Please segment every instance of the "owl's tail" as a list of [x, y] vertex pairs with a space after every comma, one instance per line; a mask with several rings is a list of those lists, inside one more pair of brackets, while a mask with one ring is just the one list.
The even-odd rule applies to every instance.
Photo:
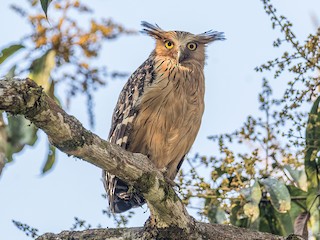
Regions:
[[134, 192], [134, 189], [129, 189], [128, 185], [124, 182], [115, 176], [104, 172], [103, 177], [104, 175], [104, 185], [107, 192], [109, 203], [109, 207], [112, 213], [121, 213], [133, 208], [142, 206], [145, 202], [145, 200], [141, 194]]

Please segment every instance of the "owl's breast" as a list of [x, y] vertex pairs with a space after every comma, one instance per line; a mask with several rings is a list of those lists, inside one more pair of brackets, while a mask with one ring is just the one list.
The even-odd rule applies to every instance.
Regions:
[[178, 68], [169, 67], [164, 71], [159, 71], [153, 83], [145, 88], [145, 91], [138, 104], [138, 113], [133, 124], [133, 131], [131, 135], [135, 137], [130, 142], [129, 150], [133, 152], [139, 152], [148, 155], [151, 160], [158, 168], [167, 171], [174, 172], [164, 168], [173, 163], [175, 167], [183, 157], [189, 150], [194, 141], [199, 129], [204, 108], [204, 86], [202, 73], [183, 71]]

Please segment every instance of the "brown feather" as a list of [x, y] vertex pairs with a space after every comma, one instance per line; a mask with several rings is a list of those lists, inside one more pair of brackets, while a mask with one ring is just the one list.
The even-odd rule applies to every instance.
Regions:
[[[212, 32], [197, 35], [180, 31], [164, 31], [158, 26], [143, 22], [144, 32], [156, 39], [156, 47], [147, 60], [132, 74], [121, 93], [113, 115], [112, 125], [109, 136], [109, 140], [132, 152], [141, 153], [147, 155], [157, 168], [161, 170], [169, 179], [173, 180], [184, 159], [191, 147], [199, 130], [204, 109], [204, 94], [205, 86], [203, 70], [205, 59], [205, 44], [215, 40], [222, 40], [222, 33]], [[129, 190], [129, 186], [115, 176], [104, 172], [104, 183], [109, 199], [111, 212], [121, 212], [141, 205], [145, 202], [142, 196], [137, 192]], [[197, 47], [192, 50], [188, 48], [188, 43], [194, 43]], [[170, 49], [166, 47], [167, 40], [173, 45]]]

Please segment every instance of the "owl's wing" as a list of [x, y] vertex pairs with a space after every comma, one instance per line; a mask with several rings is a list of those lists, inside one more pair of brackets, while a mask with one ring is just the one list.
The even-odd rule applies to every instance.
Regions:
[[150, 56], [130, 77], [121, 92], [116, 106], [113, 115], [112, 119], [112, 123], [109, 135], [109, 142], [115, 143], [119, 145], [125, 149], [127, 149], [127, 141], [130, 134], [132, 128], [132, 124], [138, 112], [138, 108], [137, 104], [143, 93], [146, 86], [151, 84], [155, 78], [154, 73], [154, 62], [152, 56]]
[[[139, 100], [143, 94], [145, 87], [151, 85], [155, 77], [154, 70], [154, 59], [152, 53], [149, 58], [132, 74], [120, 93], [120, 95], [112, 117], [112, 123], [109, 135], [109, 141], [118, 145], [127, 150], [130, 143], [131, 134], [133, 126], [132, 125], [139, 111], [138, 106]], [[130, 208], [144, 204], [143, 198], [137, 195], [135, 196], [128, 196], [128, 186], [122, 181], [113, 175], [103, 171], [103, 179], [105, 188], [108, 194], [110, 208], [112, 212], [121, 212], [127, 210], [126, 208]]]

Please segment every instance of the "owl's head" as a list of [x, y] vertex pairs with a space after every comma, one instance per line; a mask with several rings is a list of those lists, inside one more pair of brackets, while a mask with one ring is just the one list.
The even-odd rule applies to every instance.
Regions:
[[215, 31], [208, 31], [201, 34], [193, 34], [188, 32], [180, 31], [165, 31], [161, 29], [158, 25], [153, 25], [147, 22], [142, 21], [142, 26], [145, 28], [141, 31], [151, 36], [156, 39], [156, 45], [155, 52], [156, 56], [160, 56], [172, 59], [174, 61], [179, 65], [186, 66], [190, 64], [199, 63], [204, 66], [205, 56], [205, 48], [208, 43], [219, 40], [224, 40], [224, 33]]

